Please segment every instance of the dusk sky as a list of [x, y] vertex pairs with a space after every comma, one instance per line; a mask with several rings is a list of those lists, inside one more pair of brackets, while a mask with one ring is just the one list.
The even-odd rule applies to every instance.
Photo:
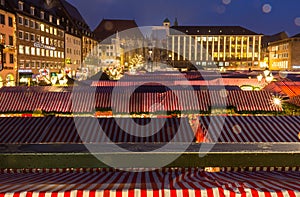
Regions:
[[300, 33], [300, 0], [212, 0], [127, 0], [66, 0], [78, 8], [93, 31], [103, 18], [110, 19], [133, 19], [137, 21], [138, 26], [144, 26], [161, 25], [163, 20], [167, 17], [170, 19], [172, 25], [176, 16], [180, 25], [239, 25], [249, 29], [257, 33], [270, 34], [274, 34], [284, 30], [291, 36]]

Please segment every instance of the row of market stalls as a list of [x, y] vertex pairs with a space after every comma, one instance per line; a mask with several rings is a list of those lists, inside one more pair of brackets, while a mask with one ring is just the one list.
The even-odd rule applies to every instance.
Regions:
[[[214, 76], [210, 76], [210, 84], [206, 83], [198, 72], [180, 78], [174, 74], [135, 76], [127, 80], [90, 82], [91, 86], [57, 87], [17, 87], [0, 89], [0, 112], [10, 117], [0, 117], [0, 196], [52, 197], [67, 196], [89, 197], [106, 196], [248, 196], [300, 196], [299, 184], [300, 166], [300, 149], [299, 144], [300, 116], [264, 116], [258, 114], [283, 111], [281, 104], [273, 101], [277, 96], [269, 91], [243, 91], [235, 87], [248, 81], [245, 79], [229, 80], [225, 86]], [[174, 162], [164, 167], [133, 167], [131, 163], [159, 163], [175, 153], [180, 154]], [[101, 154], [103, 161], [121, 163], [122, 159], [128, 161], [123, 168], [103, 167], [108, 165], [96, 156]], [[236, 113], [221, 115], [225, 112], [219, 109], [233, 108]], [[207, 156], [199, 155], [203, 147], [212, 147], [211, 151], [205, 149]], [[98, 147], [95, 156], [88, 147]], [[156, 115], [144, 119], [141, 113]], [[29, 117], [15, 117], [17, 114], [31, 114]], [[115, 151], [116, 147], [123, 148], [122, 152]], [[166, 145], [171, 145], [167, 150], [162, 150]], [[106, 116], [97, 118], [97, 113]], [[41, 117], [31, 117], [37, 113]], [[177, 150], [183, 146], [184, 150]]]
[[32, 112], [36, 111], [62, 113], [92, 113], [96, 111], [111, 111], [116, 114], [121, 113], [144, 113], [173, 112], [180, 111], [184, 113], [190, 111], [207, 113], [214, 109], [220, 109], [233, 108], [237, 112], [257, 112], [255, 111], [267, 112], [282, 111], [281, 105], [273, 101], [275, 97], [270, 92], [264, 91], [254, 91], [228, 90], [222, 88], [202, 89], [196, 86], [187, 88], [180, 86], [164, 87], [166, 86], [141, 86], [139, 87], [129, 88], [117, 87], [119, 88], [109, 87], [81, 87], [67, 88], [19, 87], [6, 88], [0, 90], [0, 112], [6, 113], [17, 112]]

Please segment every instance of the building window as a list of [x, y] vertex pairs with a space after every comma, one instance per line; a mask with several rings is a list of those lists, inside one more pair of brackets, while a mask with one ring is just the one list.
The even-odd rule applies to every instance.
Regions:
[[53, 51], [51, 49], [50, 53], [50, 57], [53, 57]]
[[30, 27], [34, 29], [35, 28], [34, 25], [35, 25], [34, 21], [30, 20]]
[[23, 25], [23, 17], [20, 17], [19, 15], [18, 19], [18, 23], [21, 25]]
[[32, 34], [30, 36], [30, 41], [34, 42], [35, 40], [35, 36], [36, 35]]
[[15, 55], [11, 54], [9, 56], [10, 62], [9, 60], [10, 64], [12, 64], [14, 63], [14, 56]]
[[46, 56], [49, 57], [49, 50], [46, 50]]
[[5, 24], [5, 16], [2, 14], [0, 14], [0, 24], [6, 25]]
[[40, 62], [36, 62], [36, 68], [39, 69], [40, 69]]
[[44, 12], [42, 10], [40, 13], [40, 18], [43, 19], [44, 19]]
[[35, 12], [35, 8], [34, 7], [30, 7], [30, 11], [31, 15], [33, 15], [34, 17], [35, 13], [34, 10]]
[[31, 47], [31, 55], [35, 55], [35, 48], [33, 47]]
[[29, 41], [29, 33], [25, 32], [25, 34], [24, 39], [28, 41]]
[[44, 44], [45, 42], [45, 37], [43, 36], [41, 36], [41, 43]]
[[45, 49], [41, 49], [41, 56], [45, 56]]
[[19, 1], [18, 4], [18, 6], [19, 10], [23, 11], [23, 2]]
[[60, 25], [60, 21], [61, 20], [57, 19], [57, 25]]
[[31, 64], [31, 68], [34, 69], [35, 69], [36, 62], [35, 64], [34, 60]]
[[39, 56], [40, 56], [40, 48], [36, 48], [36, 55]]
[[12, 17], [8, 17], [8, 23], [10, 27], [13, 27], [13, 18]]
[[5, 6], [5, 0], [1, 0], [1, 5], [4, 6]]
[[39, 23], [37, 22], [35, 22], [35, 27], [38, 31], [40, 28]]
[[40, 42], [40, 35], [36, 35], [36, 42]]
[[45, 28], [45, 32], [48, 33], [49, 33], [49, 26], [46, 26]]
[[30, 55], [30, 48], [31, 47], [27, 46], [25, 48], [25, 53], [26, 55]]
[[24, 46], [23, 45], [19, 45], [19, 52], [20, 54], [24, 54]]
[[50, 38], [46, 37], [46, 44], [49, 45], [49, 39]]
[[40, 28], [42, 32], [43, 31], [44, 33], [45, 29], [45, 25], [44, 24], [40, 24]]
[[22, 36], [24, 36], [22, 31], [19, 31], [19, 39], [23, 39], [24, 37]]
[[52, 22], [53, 20], [53, 16], [51, 15], [49, 15], [49, 22], [53, 23]]
[[13, 46], [13, 36], [9, 36], [9, 45]]
[[50, 27], [50, 34], [53, 34], [53, 27]]
[[28, 27], [29, 25], [29, 21], [26, 17], [24, 20], [24, 25]]
[[57, 30], [58, 29], [54, 28], [54, 35], [57, 35]]

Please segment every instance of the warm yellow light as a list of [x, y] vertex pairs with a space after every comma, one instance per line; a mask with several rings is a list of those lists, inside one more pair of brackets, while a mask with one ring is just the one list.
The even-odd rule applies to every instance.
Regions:
[[281, 99], [279, 98], [275, 98], [274, 97], [273, 102], [276, 106], [281, 106]]

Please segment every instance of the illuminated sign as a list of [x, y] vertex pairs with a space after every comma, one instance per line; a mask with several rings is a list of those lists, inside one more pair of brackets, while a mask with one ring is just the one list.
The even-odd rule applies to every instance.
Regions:
[[41, 43], [35, 42], [34, 45], [34, 47], [46, 49], [50, 50], [54, 50], [57, 48], [47, 45], [45, 45]]

